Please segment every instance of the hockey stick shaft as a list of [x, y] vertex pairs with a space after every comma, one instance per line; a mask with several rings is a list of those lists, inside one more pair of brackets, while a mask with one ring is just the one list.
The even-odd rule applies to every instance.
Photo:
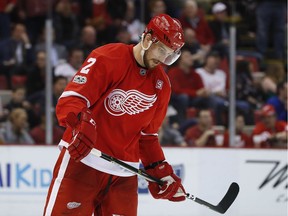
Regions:
[[94, 148], [95, 149], [92, 149], [91, 153], [96, 156], [106, 160], [112, 163], [119, 165], [127, 170], [144, 178], [149, 181], [156, 182], [161, 185], [165, 184], [161, 180], [154, 177], [146, 173], [144, 170], [138, 169], [124, 162], [106, 154]]
[[[237, 183], [232, 183], [229, 188], [227, 192], [217, 206], [215, 206], [193, 195], [188, 193], [186, 194], [186, 198], [194, 201], [199, 204], [203, 205], [219, 213], [224, 214], [234, 201], [235, 200], [237, 196], [239, 191], [239, 187]], [[106, 154], [94, 148], [91, 150], [91, 154], [95, 156], [99, 157], [105, 160], [118, 165], [133, 173], [146, 179], [146, 180], [158, 183], [159, 185], [163, 185], [165, 183], [159, 179], [152, 176], [145, 172], [144, 170], [138, 169], [124, 162]]]

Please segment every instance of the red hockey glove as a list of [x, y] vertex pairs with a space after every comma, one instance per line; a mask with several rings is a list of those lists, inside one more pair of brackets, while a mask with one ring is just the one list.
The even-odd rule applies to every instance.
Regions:
[[181, 179], [175, 175], [171, 166], [167, 162], [163, 162], [152, 169], [147, 169], [146, 172], [152, 176], [153, 176], [160, 179], [164, 182], [164, 185], [160, 186], [160, 185], [154, 182], [149, 182], [149, 183], [148, 187], [150, 192], [155, 199], [167, 199], [171, 201], [181, 201], [185, 200], [186, 194], [185, 190], [182, 184], [181, 183]]
[[76, 114], [72, 112], [68, 113], [67, 117], [66, 118], [66, 125], [72, 129], [72, 138], [68, 148], [71, 158], [72, 158], [77, 162], [78, 162], [86, 156], [88, 155], [91, 150], [94, 146], [95, 141], [96, 143], [97, 136], [96, 123], [92, 117], [92, 112], [88, 108], [84, 108], [79, 114], [80, 118], [77, 118]]

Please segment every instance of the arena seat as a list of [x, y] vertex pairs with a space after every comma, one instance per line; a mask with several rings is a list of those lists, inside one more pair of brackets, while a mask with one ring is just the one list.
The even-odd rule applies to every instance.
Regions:
[[2, 75], [0, 75], [0, 89], [3, 90], [8, 89], [8, 84], [6, 76]]
[[28, 76], [22, 75], [13, 75], [11, 78], [11, 82], [12, 88], [18, 87], [20, 86], [24, 86], [26, 85], [27, 77]]

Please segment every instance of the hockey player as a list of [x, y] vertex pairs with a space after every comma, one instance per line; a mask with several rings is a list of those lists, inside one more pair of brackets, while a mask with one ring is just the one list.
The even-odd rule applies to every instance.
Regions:
[[137, 215], [137, 176], [107, 161], [88, 154], [93, 147], [138, 168], [140, 159], [149, 174], [160, 179], [166, 183], [162, 187], [150, 181], [148, 187], [153, 197], [157, 199], [167, 199], [171, 201], [181, 201], [185, 199], [185, 190], [181, 183], [181, 179], [174, 174], [171, 166], [166, 161], [157, 136], [157, 132], [165, 116], [167, 107], [170, 97], [170, 84], [161, 64], [170, 65], [177, 60], [180, 55], [180, 49], [184, 44], [183, 31], [179, 21], [165, 14], [161, 14], [151, 19], [144, 32], [140, 41], [137, 45], [115, 44], [107, 44], [92, 51], [66, 88], [59, 100], [56, 109], [58, 121], [66, 130], [59, 145], [62, 149], [54, 169], [53, 178], [48, 193], [44, 211], [44, 215], [78, 215], [85, 216], [98, 215], [105, 216], [118, 215], [133, 216]]

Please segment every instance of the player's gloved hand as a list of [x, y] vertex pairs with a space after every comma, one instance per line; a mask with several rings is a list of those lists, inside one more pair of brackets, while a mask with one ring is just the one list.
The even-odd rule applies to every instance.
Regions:
[[186, 196], [186, 193], [184, 188], [182, 184], [181, 183], [181, 179], [175, 175], [171, 166], [167, 162], [163, 162], [159, 164], [155, 167], [156, 168], [146, 170], [147, 173], [152, 176], [161, 179], [164, 183], [164, 185], [160, 186], [160, 185], [154, 182], [149, 182], [149, 183], [148, 187], [150, 192], [155, 199], [167, 199], [171, 201], [181, 201], [185, 200]]
[[92, 149], [97, 138], [97, 128], [96, 123], [92, 117], [92, 111], [87, 108], [85, 108], [79, 113], [78, 118], [75, 113], [71, 112], [67, 114], [66, 121], [66, 125], [72, 129], [72, 138], [69, 144], [68, 149], [69, 152], [71, 157], [72, 158], [77, 162], [78, 162], [82, 159], [89, 154]]

